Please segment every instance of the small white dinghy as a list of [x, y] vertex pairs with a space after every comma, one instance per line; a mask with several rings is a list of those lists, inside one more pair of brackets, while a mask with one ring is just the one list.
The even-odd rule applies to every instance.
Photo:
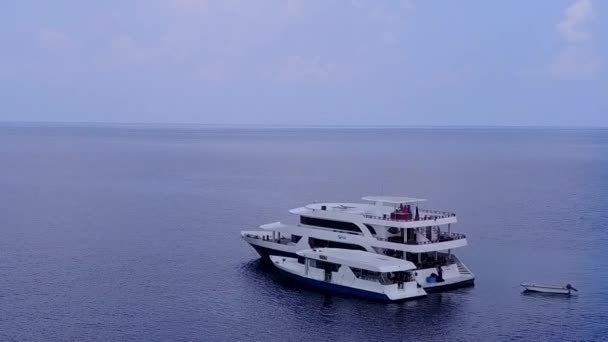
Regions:
[[569, 284], [564, 286], [548, 285], [537, 284], [531, 283], [522, 283], [521, 286], [524, 287], [525, 291], [534, 292], [547, 293], [552, 294], [556, 294], [571, 295], [571, 291], [575, 291], [578, 292], [578, 290], [573, 287]]

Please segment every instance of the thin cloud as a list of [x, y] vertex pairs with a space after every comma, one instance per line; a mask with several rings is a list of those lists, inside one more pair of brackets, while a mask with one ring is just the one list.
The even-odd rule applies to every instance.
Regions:
[[329, 80], [332, 75], [335, 68], [333, 64], [324, 62], [318, 57], [312, 58], [305, 58], [301, 56], [289, 56], [282, 65], [280, 65], [275, 75], [274, 79], [283, 82], [298, 82], [302, 81], [309, 82], [316, 82]]
[[382, 35], [382, 42], [386, 45], [391, 45], [395, 44], [396, 40], [395, 34], [393, 32], [389, 31], [385, 31]]
[[401, 6], [403, 10], [410, 11], [410, 12], [415, 10], [415, 5], [414, 0], [402, 0], [401, 2]]
[[304, 5], [303, 0], [287, 0], [287, 11], [290, 16], [295, 16], [299, 15], [303, 11]]
[[158, 59], [160, 54], [157, 49], [147, 48], [137, 44], [133, 38], [126, 34], [122, 34], [111, 39], [110, 47], [111, 46], [112, 55], [115, 61], [121, 64], [128, 64], [141, 65]]
[[184, 15], [195, 15], [206, 14], [209, 10], [209, 0], [174, 0], [173, 5], [174, 10], [176, 10], [179, 14]]
[[592, 79], [601, 71], [602, 65], [602, 60], [593, 47], [593, 33], [589, 25], [594, 16], [594, 8], [591, 0], [577, 0], [565, 9], [562, 20], [557, 24], [556, 28], [562, 39], [562, 47], [548, 67], [548, 73], [551, 78], [563, 80]]
[[549, 67], [550, 76], [555, 79], [570, 80], [593, 79], [601, 70], [602, 62], [599, 56], [589, 47], [580, 47], [568, 46], [560, 51], [560, 52]]
[[38, 42], [40, 47], [44, 49], [53, 50], [65, 50], [71, 48], [73, 45], [73, 41], [70, 36], [65, 33], [47, 28], [44, 28], [39, 31], [38, 36]]
[[566, 9], [562, 20], [558, 23], [557, 28], [565, 41], [572, 43], [578, 43], [585, 42], [591, 39], [592, 35], [587, 26], [593, 17], [593, 6], [591, 0], [577, 0]]

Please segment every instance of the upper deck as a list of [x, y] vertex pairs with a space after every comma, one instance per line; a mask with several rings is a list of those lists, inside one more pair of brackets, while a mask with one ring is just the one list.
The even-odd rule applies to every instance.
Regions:
[[419, 208], [418, 204], [427, 200], [407, 197], [383, 196], [367, 196], [362, 199], [375, 202], [374, 204], [362, 203], [316, 203], [293, 209], [289, 212], [299, 215], [318, 217], [340, 220], [356, 221], [376, 225], [404, 228], [412, 228], [455, 223], [457, 222], [456, 214], [444, 211], [424, 209]]
[[[435, 241], [428, 240], [424, 241], [414, 241], [386, 239], [372, 236], [366, 236], [361, 233], [345, 233], [337, 230], [321, 229], [317, 227], [298, 224], [296, 225], [273, 222], [259, 227], [268, 231], [277, 232], [281, 234], [278, 238], [278, 243], [287, 244], [293, 243], [290, 239], [282, 239], [281, 235], [287, 235], [306, 236], [321, 240], [334, 241], [353, 245], [364, 246], [367, 251], [371, 251], [371, 248], [389, 249], [412, 253], [421, 253], [453, 249], [463, 247], [467, 245], [466, 235], [461, 234], [449, 233], [445, 232]], [[314, 246], [309, 241], [310, 247]]]

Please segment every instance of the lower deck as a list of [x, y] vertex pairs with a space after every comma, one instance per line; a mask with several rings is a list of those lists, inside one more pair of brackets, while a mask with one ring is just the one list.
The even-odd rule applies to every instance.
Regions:
[[[410, 260], [418, 267], [415, 271], [416, 280], [428, 293], [441, 292], [458, 288], [474, 286], [474, 282], [475, 278], [472, 272], [453, 254], [441, 253], [428, 255], [424, 258], [420, 257], [420, 263], [417, 255]], [[305, 241], [300, 240], [296, 243], [290, 239], [283, 237], [275, 242], [271, 239], [266, 239], [251, 233], [256, 232], [243, 232], [243, 239], [250, 244], [265, 261], [270, 261], [270, 256], [273, 255], [297, 258], [296, 252], [299, 250], [318, 247], [329, 247], [316, 245], [311, 246]], [[259, 232], [262, 234], [268, 234], [268, 232]]]
[[[332, 293], [336, 293], [341, 295], [350, 296], [386, 302], [394, 302], [397, 300], [390, 299], [387, 295], [371, 291], [363, 290], [322, 281], [315, 280], [295, 275], [280, 269], [277, 269], [280, 274], [284, 277], [306, 287]], [[396, 301], [404, 301], [416, 299], [425, 296], [423, 295], [422, 295], [403, 298]]]
[[[400, 261], [393, 262], [388, 259], [368, 259], [364, 261], [367, 255], [374, 255], [368, 252], [357, 252], [354, 260], [350, 259], [332, 258], [331, 254], [327, 255], [325, 251], [318, 255], [313, 252], [307, 256], [301, 254], [296, 258], [273, 256], [269, 257], [276, 268], [285, 276], [294, 280], [300, 285], [335, 293], [366, 298], [376, 300], [393, 302], [426, 296], [426, 291], [416, 282], [410, 269], [413, 265]], [[340, 262], [352, 260], [353, 264]], [[335, 249], [336, 252], [344, 250]], [[331, 253], [331, 249], [326, 252]]]

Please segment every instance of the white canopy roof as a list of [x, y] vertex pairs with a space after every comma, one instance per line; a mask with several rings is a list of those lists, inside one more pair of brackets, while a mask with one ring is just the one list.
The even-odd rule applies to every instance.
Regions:
[[382, 273], [406, 271], [416, 269], [416, 267], [412, 262], [383, 255], [359, 250], [351, 250], [335, 248], [318, 248], [316, 249], [308, 249], [295, 252], [299, 255], [307, 258], [329, 262]]
[[421, 202], [426, 201], [426, 199], [421, 199], [409, 197], [393, 196], [366, 196], [361, 199], [368, 201], [387, 203], [396, 204], [401, 204]]

